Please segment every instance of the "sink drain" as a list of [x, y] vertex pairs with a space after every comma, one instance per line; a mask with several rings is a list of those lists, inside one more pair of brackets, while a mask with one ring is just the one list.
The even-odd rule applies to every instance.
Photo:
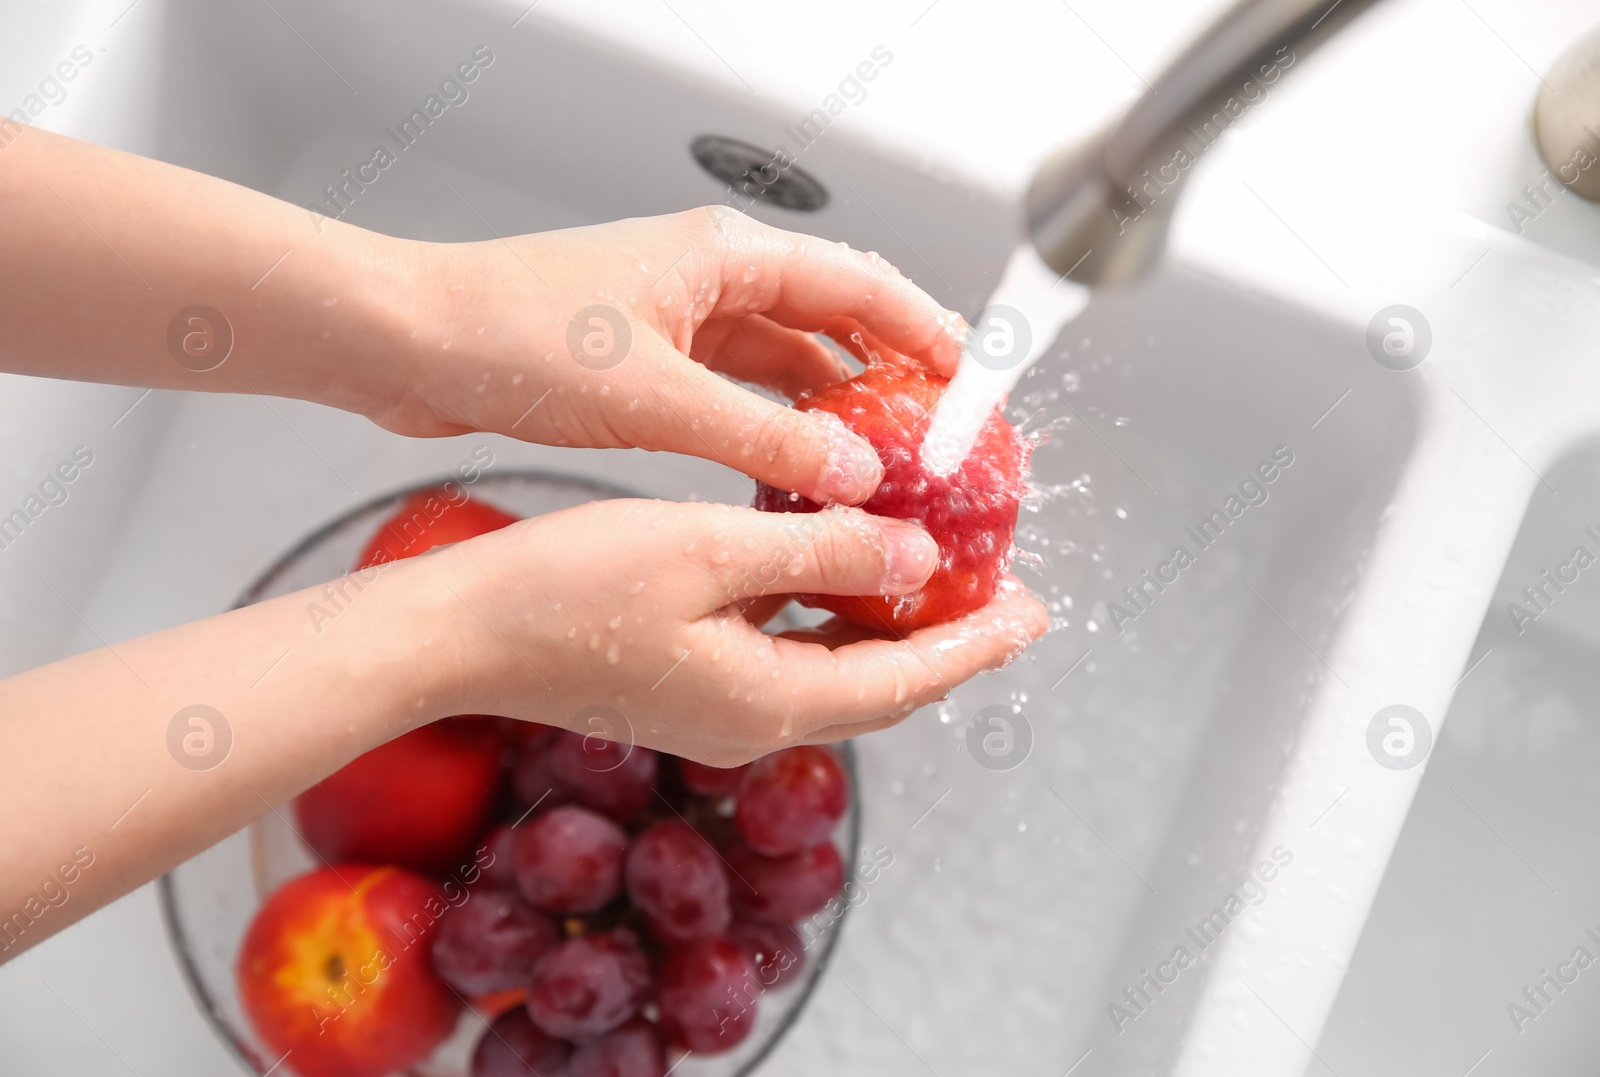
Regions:
[[737, 195], [796, 211], [815, 212], [828, 203], [828, 192], [820, 182], [793, 163], [793, 157], [785, 150], [772, 151], [732, 138], [706, 135], [695, 138], [689, 148], [696, 162], [710, 175], [728, 185]]

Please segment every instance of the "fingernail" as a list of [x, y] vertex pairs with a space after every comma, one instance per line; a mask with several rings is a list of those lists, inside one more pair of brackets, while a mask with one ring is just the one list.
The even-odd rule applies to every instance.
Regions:
[[823, 467], [818, 483], [818, 494], [824, 501], [854, 505], [866, 500], [876, 489], [883, 476], [883, 464], [876, 451], [867, 441], [850, 431], [835, 414], [820, 411], [813, 413], [821, 429], [826, 448]]
[[937, 543], [923, 528], [913, 523], [885, 518], [880, 520], [879, 527], [884, 540], [886, 552], [885, 581], [884, 590], [891, 594], [900, 594], [915, 590], [924, 584], [938, 565], [940, 553]]

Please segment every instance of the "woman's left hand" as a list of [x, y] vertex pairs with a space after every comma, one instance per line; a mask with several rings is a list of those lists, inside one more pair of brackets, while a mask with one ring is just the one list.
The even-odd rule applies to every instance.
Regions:
[[860, 503], [876, 488], [882, 468], [872, 448], [826, 413], [803, 414], [728, 380], [752, 383], [791, 398], [850, 376], [844, 361], [813, 334], [825, 334], [863, 359], [867, 351], [900, 355], [949, 376], [959, 355], [964, 324], [882, 259], [835, 243], [771, 228], [722, 206], [670, 215], [486, 242], [407, 245], [415, 294], [403, 298], [415, 337], [391, 366], [369, 372], [369, 418], [392, 430], [417, 437], [488, 431], [542, 443], [588, 447], [636, 447], [701, 456], [820, 502]]

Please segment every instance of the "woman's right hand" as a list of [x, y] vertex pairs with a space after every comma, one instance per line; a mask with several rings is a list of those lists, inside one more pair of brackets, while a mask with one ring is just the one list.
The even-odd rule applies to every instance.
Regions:
[[795, 592], [892, 595], [913, 591], [930, 576], [938, 556], [935, 542], [916, 524], [839, 507], [804, 516], [723, 505], [612, 499], [532, 519], [390, 568], [395, 584], [440, 589], [433, 607], [447, 614], [424, 653], [452, 664], [449, 711], [503, 715], [588, 732], [586, 708], [614, 707], [627, 721], [613, 736], [713, 765], [734, 766], [789, 744], [838, 740], [892, 725], [976, 674], [1005, 664], [1048, 627], [1045, 609], [1018, 583], [1005, 586], [990, 605], [957, 621], [917, 631], [905, 640], [887, 639], [836, 620], [816, 630], [769, 636], [758, 628]]

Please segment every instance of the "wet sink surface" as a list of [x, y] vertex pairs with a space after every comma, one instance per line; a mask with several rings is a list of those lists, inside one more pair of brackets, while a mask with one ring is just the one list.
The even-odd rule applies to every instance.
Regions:
[[[1600, 809], [1600, 675], [1595, 659], [1600, 640], [1600, 587], [1589, 569], [1600, 554], [1600, 458], [1590, 449], [1550, 470], [1531, 504], [1385, 876], [1317, 1054], [1337, 1072], [1394, 1075], [1472, 1070], [1482, 1077], [1534, 1073], [1556, 1077], [1593, 1073], [1600, 1040], [1593, 1018], [1600, 984], [1600, 835], [1592, 824]], [[1324, 1072], [1315, 1061], [1306, 1074]]]

